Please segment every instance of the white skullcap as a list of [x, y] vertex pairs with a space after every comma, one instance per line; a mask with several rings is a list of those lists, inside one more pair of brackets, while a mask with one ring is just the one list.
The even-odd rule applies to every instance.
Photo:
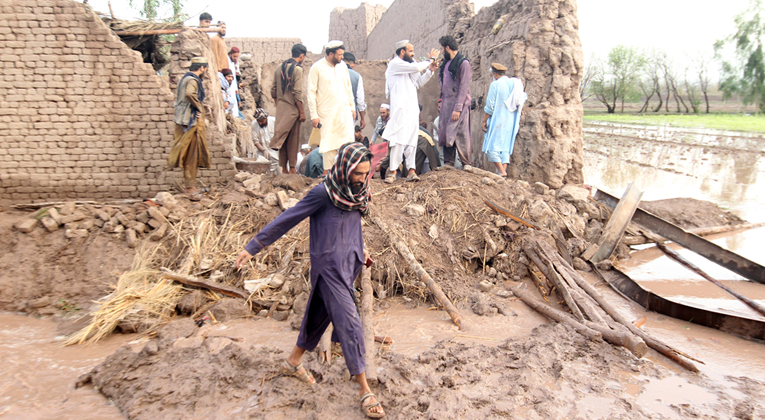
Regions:
[[305, 150], [310, 148], [310, 145], [308, 144], [304, 144], [301, 146], [301, 150]]
[[383, 108], [390, 110], [390, 105], [388, 104], [383, 103], [380, 107]]
[[401, 49], [399, 48], [404, 48], [410, 43], [409, 40], [403, 40], [396, 43], [396, 50]]
[[326, 44], [325, 48], [325, 52], [328, 49], [332, 49], [336, 48], [341, 47], [343, 46], [343, 42], [338, 40], [333, 40]]

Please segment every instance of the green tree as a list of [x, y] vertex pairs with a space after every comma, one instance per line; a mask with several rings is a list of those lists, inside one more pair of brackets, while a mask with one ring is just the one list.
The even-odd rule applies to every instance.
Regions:
[[607, 61], [600, 64], [600, 68], [592, 83], [592, 91], [597, 99], [606, 106], [608, 113], [614, 113], [619, 102], [623, 113], [624, 103], [639, 100], [641, 93], [637, 84], [646, 61], [642, 53], [637, 48], [618, 45], [609, 52]]
[[[735, 17], [736, 33], [714, 43], [715, 55], [721, 65], [721, 74], [720, 89], [723, 93], [724, 99], [729, 99], [734, 93], [740, 94], [745, 105], [755, 103], [761, 112], [765, 112], [765, 58], [763, 51], [763, 34], [765, 34], [765, 23], [763, 19], [763, 9], [761, 0], [751, 0], [748, 9]], [[735, 49], [732, 60], [725, 60], [725, 47], [729, 45], [733, 45]]]
[[183, 12], [183, 0], [129, 0], [131, 7], [141, 6], [140, 15], [150, 21], [158, 20], [159, 16], [161, 12], [162, 6], [168, 6], [172, 8], [173, 15], [171, 17], [162, 19], [168, 21], [183, 21], [187, 19]]

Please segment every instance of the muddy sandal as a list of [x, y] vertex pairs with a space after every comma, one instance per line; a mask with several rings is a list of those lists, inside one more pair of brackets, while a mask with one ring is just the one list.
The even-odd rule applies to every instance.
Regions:
[[280, 374], [287, 376], [292, 376], [307, 384], [312, 385], [316, 383], [314, 378], [308, 370], [303, 367], [302, 363], [300, 363], [296, 366], [292, 367], [286, 359], [281, 365]]
[[416, 182], [420, 181], [420, 179], [416, 174], [412, 174], [406, 178], [405, 182]]
[[395, 176], [388, 176], [384, 179], [384, 183], [389, 184], [393, 184], [395, 181]]
[[369, 411], [375, 407], [380, 407], [382, 410], [382, 407], [379, 401], [373, 403], [365, 404], [363, 403], [370, 398], [376, 398], [372, 392], [368, 392], [360, 398], [361, 409], [364, 414], [369, 418], [377, 419], [384, 418], [385, 414], [384, 410], [381, 412], [375, 412]]

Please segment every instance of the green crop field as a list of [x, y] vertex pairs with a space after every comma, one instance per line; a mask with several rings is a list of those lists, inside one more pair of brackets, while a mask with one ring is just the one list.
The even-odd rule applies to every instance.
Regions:
[[583, 116], [585, 121], [596, 121], [618, 123], [653, 125], [667, 125], [679, 127], [688, 127], [750, 132], [765, 132], [765, 115], [759, 114], [728, 114], [724, 113], [704, 114], [661, 114], [657, 115], [649, 114], [621, 114], [587, 113]]

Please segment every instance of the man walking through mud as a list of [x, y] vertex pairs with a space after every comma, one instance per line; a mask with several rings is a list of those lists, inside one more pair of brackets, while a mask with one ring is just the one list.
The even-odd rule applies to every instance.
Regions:
[[268, 245], [273, 243], [306, 218], [310, 217], [311, 291], [296, 345], [289, 356], [281, 365], [281, 374], [293, 376], [308, 384], [315, 384], [314, 376], [302, 366], [301, 359], [304, 353], [315, 349], [330, 322], [334, 327], [332, 340], [340, 342], [349, 372], [355, 377], [360, 386], [360, 405], [365, 415], [371, 418], [384, 418], [383, 408], [370, 390], [365, 375], [365, 345], [359, 313], [354, 301], [353, 283], [369, 256], [364, 247], [361, 225], [361, 216], [367, 213], [370, 197], [368, 182], [372, 153], [358, 142], [343, 144], [338, 151], [337, 159], [324, 182], [316, 186], [297, 204], [280, 215], [256, 235], [239, 254], [236, 261], [236, 268], [242, 268], [246, 262]]

